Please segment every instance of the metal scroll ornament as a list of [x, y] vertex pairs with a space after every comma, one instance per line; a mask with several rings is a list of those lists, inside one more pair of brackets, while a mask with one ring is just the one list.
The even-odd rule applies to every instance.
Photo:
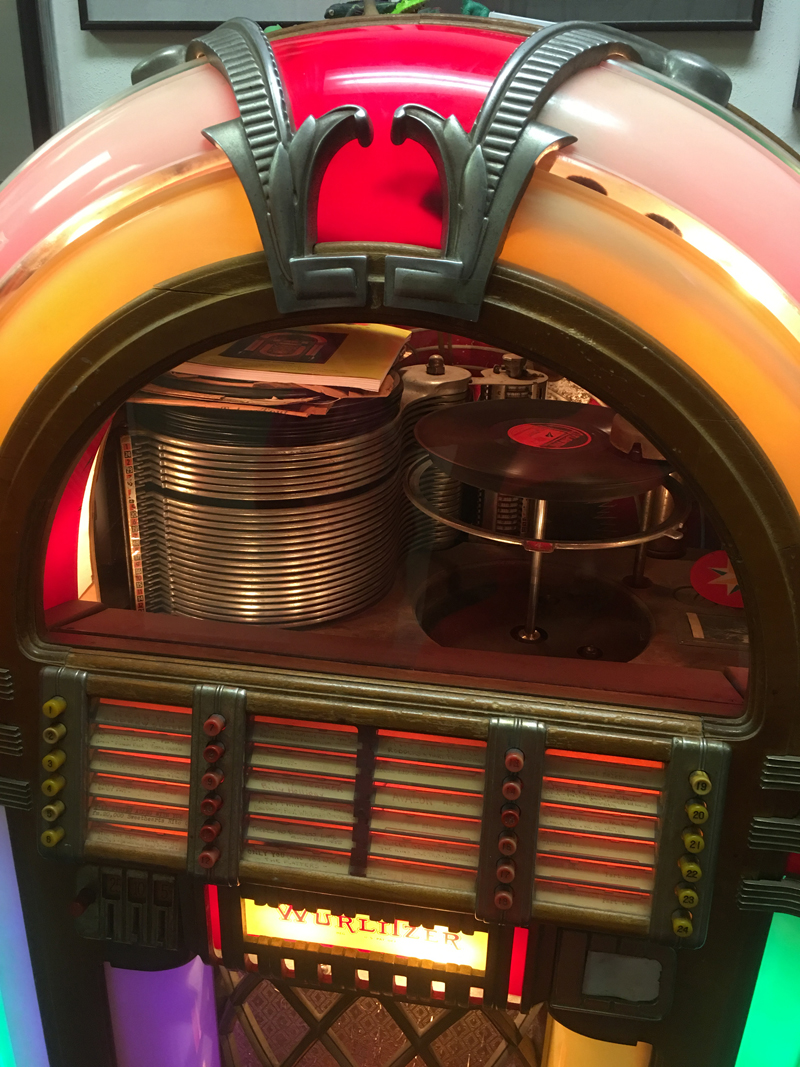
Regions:
[[441, 258], [388, 256], [386, 260], [385, 304], [477, 321], [488, 277], [517, 206], [537, 164], [545, 155], [577, 141], [574, 136], [537, 122], [536, 117], [553, 92], [573, 74], [613, 56], [636, 60], [640, 57], [631, 45], [617, 41], [614, 31], [601, 26], [567, 23], [540, 31], [517, 48], [498, 75], [468, 135], [453, 115], [447, 119], [422, 105], [409, 104], [395, 112], [391, 139], [398, 145], [411, 138], [427, 149], [438, 164], [445, 201], [443, 252]]
[[[573, 143], [576, 137], [538, 122], [536, 117], [549, 97], [570, 75], [613, 56], [640, 61], [640, 53], [611, 29], [586, 23], [564, 23], [538, 32], [517, 48], [498, 75], [469, 134], [453, 115], [448, 118], [413, 102], [395, 112], [391, 140], [398, 145], [411, 138], [426, 148], [438, 166], [445, 201], [444, 240], [440, 256], [387, 256], [384, 303], [388, 306], [426, 311], [476, 321], [488, 278], [516, 208], [538, 162], [549, 153]], [[202, 131], [225, 152], [243, 185], [256, 220], [269, 265], [278, 311], [367, 305], [367, 256], [315, 254], [318, 199], [322, 177], [333, 155], [352, 139], [368, 147], [374, 134], [366, 111], [354, 105], [339, 106], [318, 118], [308, 117], [295, 131], [272, 50], [260, 27], [247, 19], [233, 19], [189, 46], [187, 59], [206, 58], [227, 76], [236, 97], [241, 116]]]
[[315, 255], [318, 194], [325, 169], [337, 150], [354, 139], [366, 148], [372, 141], [373, 133], [369, 115], [360, 107], [348, 105], [335, 108], [319, 118], [309, 117], [295, 130], [272, 50], [258, 24], [245, 19], [233, 19], [189, 46], [187, 59], [206, 58], [228, 78], [240, 109], [240, 117], [203, 130], [204, 135], [226, 153], [244, 188], [257, 224], [269, 266], [276, 302], [282, 314], [310, 307], [364, 306], [367, 301], [367, 258], [363, 255], [339, 256]]

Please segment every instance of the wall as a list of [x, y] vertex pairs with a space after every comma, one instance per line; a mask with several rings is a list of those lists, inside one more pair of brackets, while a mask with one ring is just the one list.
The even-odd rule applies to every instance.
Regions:
[[[765, 125], [794, 147], [800, 150], [800, 113], [791, 109], [800, 58], [800, 3], [796, 0], [765, 0], [762, 30], [755, 32], [660, 33], [651, 35], [653, 39], [670, 47], [699, 52], [728, 71], [734, 82], [733, 103]], [[39, 0], [49, 7], [57, 54], [57, 79], [61, 94], [64, 118], [67, 123], [129, 85], [129, 72], [138, 60], [166, 44], [189, 40], [192, 35], [166, 32], [143, 33], [123, 32], [90, 33], [80, 30], [76, 0]], [[531, 0], [531, 10], [535, 13], [535, 0]]]
[[7, 1], [0, 3], [0, 99], [2, 103], [2, 116], [0, 144], [0, 183], [32, 152], [33, 147], [16, 5]]
[[660, 33], [650, 35], [653, 40], [667, 47], [698, 52], [728, 72], [734, 85], [731, 103], [756, 119], [793, 147], [800, 151], [800, 111], [793, 111], [792, 105], [800, 62], [800, 3], [796, 0], [765, 0], [761, 30], [752, 33], [738, 32]]

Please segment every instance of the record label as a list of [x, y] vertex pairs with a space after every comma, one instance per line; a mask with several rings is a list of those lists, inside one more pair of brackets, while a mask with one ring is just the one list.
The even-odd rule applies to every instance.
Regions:
[[509, 437], [518, 443], [535, 448], [562, 450], [581, 448], [591, 443], [591, 435], [578, 427], [560, 424], [542, 423], [521, 423], [510, 428], [507, 432]]

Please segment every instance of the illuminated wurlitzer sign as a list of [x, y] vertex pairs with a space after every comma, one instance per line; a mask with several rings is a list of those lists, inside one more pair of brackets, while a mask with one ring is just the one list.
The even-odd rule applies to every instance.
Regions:
[[324, 909], [311, 911], [280, 903], [277, 907], [257, 904], [248, 898], [244, 903], [245, 938], [251, 942], [257, 940], [299, 949], [305, 944], [335, 948], [350, 953], [367, 953], [373, 957], [378, 954], [387, 963], [392, 956], [397, 960], [415, 960], [469, 968], [476, 976], [485, 974], [488, 934], [479, 930], [471, 934], [454, 932], [443, 926], [424, 927], [411, 924], [403, 920], [386, 921], [359, 914], [354, 916], [336, 915]]

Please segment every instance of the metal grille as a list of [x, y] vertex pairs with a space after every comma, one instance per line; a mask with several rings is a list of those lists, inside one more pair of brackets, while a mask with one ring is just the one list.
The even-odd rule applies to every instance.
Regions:
[[303, 872], [347, 874], [349, 870], [353, 825], [358, 734], [354, 727], [299, 723], [256, 717], [251, 726], [246, 784], [247, 794], [246, 842], [241, 860], [266, 872], [271, 866]]
[[546, 751], [537, 845], [534, 901], [576, 908], [599, 909], [610, 914], [647, 918], [651, 913], [662, 790], [665, 778], [665, 765], [661, 762], [550, 749]]
[[485, 744], [477, 741], [380, 731], [377, 738], [369, 854], [366, 877], [426, 886], [434, 880], [437, 886], [475, 892], [484, 783]]
[[18, 726], [9, 724], [0, 724], [0, 754], [14, 756], [21, 756], [23, 752], [23, 747], [21, 731]]
[[761, 774], [761, 788], [766, 789], [800, 790], [800, 757], [788, 755], [768, 755], [765, 759]]
[[89, 804], [85, 853], [96, 856], [111, 856], [119, 860], [182, 867], [186, 864], [187, 845], [191, 739], [191, 709], [100, 700], [94, 709], [89, 730]]
[[0, 806], [26, 811], [31, 809], [32, 802], [31, 784], [26, 780], [21, 780], [6, 778], [0, 778]]
[[11, 672], [6, 668], [0, 668], [0, 700], [12, 700], [14, 696], [13, 680]]
[[[248, 817], [242, 859], [249, 877], [279, 877], [289, 886], [305, 875], [365, 873], [367, 881], [374, 879], [386, 883], [428, 885], [434, 882], [438, 887], [475, 891], [483, 791], [485, 748], [483, 742], [381, 731], [359, 738], [357, 728], [256, 717], [251, 727], [246, 784]], [[357, 824], [356, 785], [359, 772], [359, 745], [372, 744], [372, 783], [367, 782], [369, 817], [363, 828]]]
[[220, 1018], [220, 1045], [224, 1067], [294, 1067], [423, 1067], [540, 1067], [546, 1018], [541, 1003], [526, 1013], [481, 1007], [472, 1010], [411, 1003], [384, 996], [366, 996], [299, 987], [283, 982], [271, 982], [253, 973], [245, 975], [218, 967], [218, 990], [223, 1007]]
[[756, 817], [752, 820], [748, 836], [748, 844], [751, 849], [775, 850], [785, 852], [797, 852], [800, 847], [800, 819], [788, 819], [772, 817]]
[[513, 536], [521, 536], [525, 501], [521, 498], [496, 493], [485, 490], [481, 492], [481, 523], [484, 528], [499, 533], [509, 534]]

